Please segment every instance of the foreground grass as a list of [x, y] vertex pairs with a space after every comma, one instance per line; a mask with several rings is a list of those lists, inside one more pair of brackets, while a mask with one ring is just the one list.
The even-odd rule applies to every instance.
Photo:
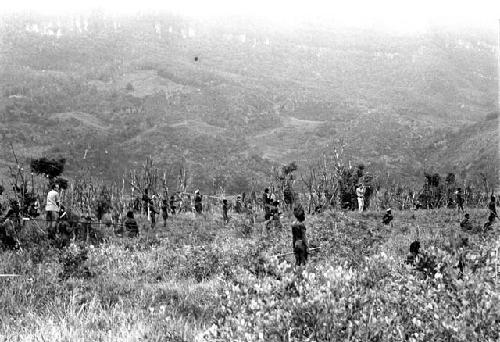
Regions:
[[[239, 216], [225, 227], [216, 219], [178, 216], [169, 221], [168, 227], [142, 231], [140, 239], [117, 239], [107, 230], [108, 241], [99, 247], [75, 245], [61, 252], [51, 247], [38, 235], [37, 244], [16, 252], [3, 252], [0, 264], [0, 272], [20, 274], [14, 278], [0, 278], [0, 340], [13, 341], [319, 341], [343, 340], [364, 341], [477, 341], [500, 341], [500, 296], [498, 275], [495, 268], [498, 256], [494, 254], [498, 241], [498, 230], [488, 235], [468, 235], [467, 265], [463, 279], [457, 279], [457, 252], [455, 246], [460, 215], [450, 210], [397, 212], [392, 228], [380, 224], [381, 213], [371, 212], [361, 214], [336, 212], [307, 217], [307, 227], [310, 244], [322, 248], [312, 253], [307, 267], [298, 269], [293, 268], [293, 255], [280, 255], [291, 251], [288, 216], [283, 219], [284, 226], [267, 233], [261, 221], [252, 227]], [[426, 279], [402, 264], [410, 243], [417, 238], [422, 242], [422, 247], [437, 256], [441, 269], [432, 279]], [[473, 210], [470, 217], [479, 225], [484, 220], [485, 211]], [[32, 228], [24, 227], [23, 235], [36, 234]]]

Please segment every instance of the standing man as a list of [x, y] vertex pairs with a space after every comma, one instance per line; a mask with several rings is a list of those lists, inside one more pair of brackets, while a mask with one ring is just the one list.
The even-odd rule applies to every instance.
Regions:
[[164, 227], [168, 226], [166, 225], [168, 217], [168, 202], [166, 198], [162, 200], [162, 205], [161, 207], [163, 219], [164, 225]]
[[174, 195], [171, 195], [170, 198], [170, 206], [171, 214], [174, 215], [175, 215], [176, 211], [175, 213], [176, 207], [176, 200]]
[[463, 189], [459, 188], [456, 191], [456, 201], [458, 210], [463, 212], [464, 210], [463, 206], [464, 202], [464, 200], [462, 190]]
[[56, 232], [56, 222], [58, 218], [59, 208], [59, 185], [55, 183], [51, 184], [51, 189], [48, 193], [47, 197], [45, 211], [46, 209], [46, 215], [47, 227], [48, 235], [49, 239], [54, 239]]
[[228, 204], [227, 199], [223, 199], [222, 211], [223, 215], [223, 220], [224, 224], [227, 224], [229, 222], [228, 211]]
[[306, 236], [306, 228], [304, 223], [305, 219], [305, 213], [302, 207], [300, 205], [294, 209], [294, 214], [296, 221], [291, 225], [292, 233], [292, 246], [295, 257], [296, 262], [296, 266], [301, 266], [306, 264], [308, 253], [308, 246]]
[[270, 212], [270, 208], [271, 200], [268, 187], [264, 190], [263, 199], [263, 203], [265, 214], [265, 220], [269, 220], [271, 215]]
[[234, 209], [236, 213], [240, 214], [242, 211], [242, 200], [241, 195], [238, 195], [236, 200], [235, 207]]
[[363, 212], [364, 208], [364, 199], [365, 191], [366, 191], [364, 186], [361, 182], [358, 186], [357, 190], [356, 188], [356, 192], [358, 203], [358, 212], [361, 213]]
[[494, 195], [491, 195], [490, 201], [488, 205], [488, 208], [490, 212], [490, 216], [491, 215], [494, 217], [498, 218], [498, 215], [496, 211], [496, 199]]
[[195, 193], [194, 203], [195, 209], [196, 214], [197, 214], [201, 215], [203, 210], [202, 203], [202, 197], [200, 194], [199, 190], [196, 190]]

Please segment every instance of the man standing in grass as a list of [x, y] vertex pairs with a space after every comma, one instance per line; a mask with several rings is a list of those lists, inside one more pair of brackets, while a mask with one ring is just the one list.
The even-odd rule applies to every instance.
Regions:
[[269, 190], [267, 187], [264, 191], [263, 198], [263, 205], [265, 213], [265, 220], [269, 220], [271, 215], [270, 210], [271, 199], [270, 197]]
[[195, 194], [194, 202], [195, 210], [196, 214], [201, 215], [203, 210], [202, 205], [202, 197], [198, 189], [197, 191], [196, 189]]
[[464, 210], [463, 203], [464, 205], [464, 200], [462, 190], [461, 188], [458, 188], [456, 192], [456, 201], [458, 210], [463, 212]]
[[363, 212], [364, 208], [364, 199], [365, 191], [366, 191], [364, 186], [361, 182], [358, 186], [357, 190], [356, 188], [356, 192], [358, 203], [358, 212], [361, 213]]
[[307, 260], [308, 252], [308, 248], [306, 236], [306, 228], [304, 223], [305, 219], [305, 213], [301, 205], [294, 209], [294, 214], [296, 221], [291, 225], [292, 231], [292, 244], [296, 262], [296, 266], [306, 265], [305, 264]]
[[496, 199], [494, 195], [491, 195], [490, 201], [488, 205], [488, 208], [490, 212], [490, 216], [491, 215], [494, 217], [498, 218], [498, 215], [496, 211]]
[[166, 225], [168, 217], [168, 203], [167, 199], [163, 199], [162, 202], [161, 211], [162, 209], [162, 215], [163, 219], [164, 227], [168, 226]]
[[59, 208], [59, 185], [55, 183], [51, 184], [51, 189], [48, 193], [47, 197], [45, 211], [46, 209], [46, 215], [47, 227], [48, 235], [49, 239], [54, 239], [56, 232], [56, 222], [58, 218]]
[[227, 199], [223, 199], [222, 211], [223, 215], [223, 220], [224, 224], [227, 224], [229, 222], [228, 211], [228, 204]]

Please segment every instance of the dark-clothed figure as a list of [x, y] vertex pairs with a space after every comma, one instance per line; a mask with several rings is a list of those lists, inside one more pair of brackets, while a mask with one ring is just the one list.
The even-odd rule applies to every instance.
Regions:
[[498, 215], [496, 211], [496, 200], [495, 196], [492, 195], [490, 199], [490, 201], [488, 205], [488, 208], [490, 212], [493, 216], [498, 218]]
[[229, 219], [228, 214], [228, 204], [226, 199], [223, 199], [222, 211], [223, 215], [223, 220], [224, 224], [228, 223]]
[[151, 220], [151, 229], [154, 229], [156, 225], [156, 216], [158, 213], [158, 211], [156, 205], [155, 206], [156, 197], [154, 194], [148, 204], [149, 212]]
[[392, 214], [391, 209], [387, 209], [387, 210], [382, 220], [383, 224], [387, 225], [390, 224], [393, 219], [393, 215]]
[[168, 204], [167, 199], [163, 199], [162, 202], [161, 211], [162, 209], [162, 214], [164, 225], [165, 228], [166, 226], [166, 225], [168, 217]]
[[496, 200], [495, 196], [492, 195], [490, 201], [488, 205], [489, 213], [488, 220], [483, 226], [484, 231], [490, 230], [496, 218], [498, 218], [498, 215], [496, 211], [496, 206], [495, 202]]
[[266, 224], [266, 228], [268, 232], [273, 228], [274, 229], [283, 227], [282, 226], [280, 220], [280, 215], [279, 208], [280, 202], [276, 199], [270, 206], [270, 219]]
[[416, 265], [418, 261], [418, 257], [420, 254], [420, 242], [418, 241], [414, 241], [410, 244], [409, 253], [406, 259], [406, 264], [408, 264], [414, 266]]
[[101, 201], [99, 201], [97, 206], [97, 210], [96, 215], [99, 225], [100, 225], [105, 212], [105, 207], [103, 202]]
[[199, 190], [196, 190], [195, 193], [194, 204], [195, 208], [195, 212], [198, 214], [202, 214], [203, 209], [202, 204], [202, 195], [200, 195]]
[[124, 223], [125, 231], [127, 232], [127, 236], [130, 238], [134, 238], [138, 236], [139, 230], [138, 224], [134, 218], [134, 215], [132, 211], [128, 211]]
[[18, 201], [14, 199], [10, 201], [10, 205], [9, 209], [4, 217], [0, 218], [0, 246], [2, 245], [9, 249], [14, 249], [18, 247], [18, 243], [16, 239], [16, 229], [19, 225], [19, 206]]
[[113, 227], [115, 234], [121, 234], [120, 231], [120, 224], [121, 210], [120, 210], [117, 208], [116, 207], [113, 211], [112, 216], [113, 223]]
[[464, 230], [469, 231], [473, 229], [472, 224], [470, 220], [470, 216], [469, 213], [466, 213], [463, 220], [460, 223], [460, 227]]
[[268, 188], [267, 187], [264, 191], [263, 198], [263, 203], [265, 214], [265, 220], [269, 220], [271, 216], [270, 209], [271, 199]]
[[88, 241], [93, 234], [92, 229], [93, 231], [92, 224], [92, 220], [90, 215], [84, 216], [82, 215], [81, 219], [81, 223], [79, 225], [79, 236], [82, 241]]
[[456, 201], [458, 210], [462, 211], [463, 212], [464, 210], [464, 206], [463, 208], [464, 202], [464, 200], [462, 190], [461, 188], [458, 188], [456, 192]]
[[176, 207], [176, 200], [174, 195], [171, 195], [170, 200], [170, 206], [171, 214], [174, 215], [175, 215], [176, 211], [175, 213]]
[[305, 264], [307, 260], [308, 252], [308, 246], [306, 236], [306, 228], [304, 223], [305, 219], [305, 213], [302, 207], [300, 206], [294, 209], [294, 214], [296, 221], [291, 225], [292, 231], [292, 244], [296, 262], [296, 266], [306, 265]]
[[58, 221], [58, 225], [59, 241], [60, 247], [64, 247], [69, 246], [71, 239], [73, 231], [68, 219], [68, 215], [63, 205], [60, 208]]
[[236, 213], [240, 214], [242, 211], [242, 202], [241, 195], [238, 195], [236, 201], [234, 209]]
[[4, 215], [3, 220], [10, 220], [15, 225], [19, 225], [20, 223], [20, 207], [19, 203], [17, 199], [11, 199], [9, 202], [10, 205], [8, 210], [6, 214]]

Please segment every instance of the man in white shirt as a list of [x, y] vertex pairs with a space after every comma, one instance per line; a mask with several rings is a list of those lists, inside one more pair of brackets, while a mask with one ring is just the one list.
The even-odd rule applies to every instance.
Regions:
[[359, 213], [362, 213], [364, 209], [364, 199], [365, 189], [363, 184], [361, 182], [358, 186], [357, 190], [356, 188], [356, 193], [358, 201], [358, 209]]
[[58, 218], [59, 208], [59, 184], [52, 184], [51, 189], [48, 193], [45, 207], [46, 213], [47, 228], [49, 240], [55, 238], [56, 228], [56, 223]]

